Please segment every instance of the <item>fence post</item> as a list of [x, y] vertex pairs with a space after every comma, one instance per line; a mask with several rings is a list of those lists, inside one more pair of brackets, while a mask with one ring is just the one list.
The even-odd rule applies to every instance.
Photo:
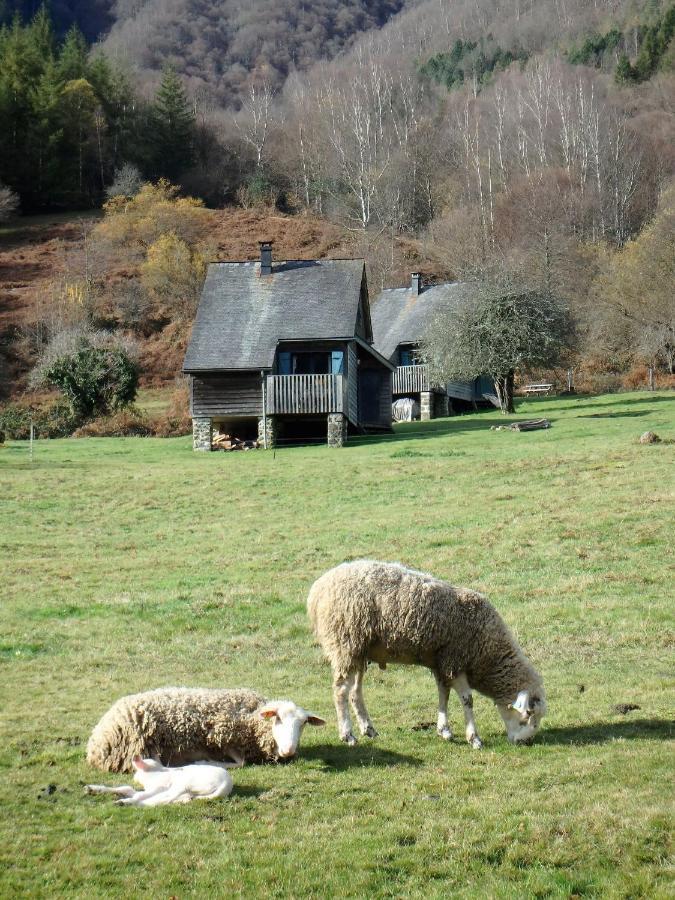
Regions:
[[648, 368], [649, 389], [652, 391], [655, 389], [654, 380], [654, 368], [651, 364]]
[[267, 415], [266, 378], [265, 371], [261, 369], [262, 393], [263, 417], [263, 445], [265, 450], [267, 450]]
[[30, 428], [29, 454], [30, 463], [34, 462], [33, 461], [33, 454], [34, 432], [34, 424], [31, 419]]
[[573, 391], [573, 369], [568, 367], [567, 374], [567, 388], [569, 394]]

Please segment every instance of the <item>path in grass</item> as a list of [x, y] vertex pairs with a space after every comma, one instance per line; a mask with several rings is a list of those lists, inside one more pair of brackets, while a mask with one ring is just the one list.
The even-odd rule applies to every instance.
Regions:
[[[361, 439], [339, 452], [321, 446], [242, 454], [192, 454], [189, 439], [96, 439], [39, 442], [31, 465], [26, 444], [12, 443], [0, 451], [0, 552], [3, 594], [0, 623], [1, 800], [0, 893], [4, 896], [447, 896], [667, 896], [672, 807], [667, 787], [672, 754], [672, 590], [673, 444], [639, 445], [636, 438], [648, 428], [675, 439], [675, 396], [659, 393], [539, 400], [520, 405], [519, 416], [547, 415], [552, 429], [524, 434], [488, 430], [504, 420], [494, 412], [401, 427], [392, 439]], [[485, 698], [476, 698], [476, 715], [487, 748], [477, 753], [458, 740], [447, 746], [431, 731], [412, 728], [435, 717], [435, 687], [427, 671], [407, 668], [368, 671], [365, 690], [380, 737], [350, 750], [337, 742], [330, 696], [330, 674], [308, 634], [303, 602], [312, 579], [338, 561], [365, 556], [399, 560], [489, 593], [546, 679], [550, 712], [539, 740], [531, 749], [508, 746], [495, 710]], [[120, 694], [169, 683], [254, 686], [271, 695], [289, 695], [328, 718], [330, 727], [305, 734], [301, 757], [289, 766], [250, 767], [235, 773], [235, 794], [226, 802], [145, 811], [122, 809], [80, 792], [94, 774], [83, 761], [86, 738], [101, 713]], [[617, 703], [635, 703], [641, 708], [625, 716], [612, 711]], [[454, 705], [451, 717], [460, 736], [461, 712]]]

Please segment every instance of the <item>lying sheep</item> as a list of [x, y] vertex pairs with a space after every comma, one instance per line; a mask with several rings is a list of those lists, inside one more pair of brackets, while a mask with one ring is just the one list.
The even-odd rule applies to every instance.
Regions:
[[[214, 763], [200, 762], [181, 767], [169, 768], [152, 759], [143, 759], [137, 757], [132, 760], [134, 780], [141, 784], [144, 789], [139, 791], [131, 785], [109, 786], [93, 784], [87, 785], [85, 789], [89, 794], [113, 794], [122, 798], [116, 801], [116, 805], [142, 807], [147, 807], [180, 803], [187, 803], [194, 799], [218, 799], [229, 796], [233, 787], [232, 779], [227, 769], [243, 765], [243, 757], [238, 757], [233, 763]], [[234, 751], [230, 751], [233, 756], [238, 756]]]
[[356, 744], [347, 703], [350, 698], [362, 735], [377, 736], [364, 704], [362, 682], [368, 662], [377, 662], [383, 670], [388, 662], [424, 665], [434, 672], [439, 694], [437, 733], [446, 740], [453, 738], [447, 719], [448, 689], [455, 688], [463, 705], [467, 740], [474, 749], [482, 746], [474, 720], [471, 688], [493, 699], [505, 724], [510, 742], [528, 742], [537, 730], [546, 708], [542, 679], [528, 661], [498, 613], [482, 595], [396, 564], [362, 560], [341, 564], [322, 575], [311, 587], [307, 605], [312, 627], [333, 670], [335, 703], [340, 738], [350, 745]]
[[159, 759], [165, 764], [181, 765], [198, 760], [222, 760], [237, 752], [248, 762], [274, 761], [295, 756], [304, 724], [323, 725], [325, 721], [288, 701], [269, 701], [250, 689], [160, 688], [159, 689], [120, 698], [104, 715], [94, 729], [88, 743], [87, 760], [91, 766], [110, 771], [131, 771], [134, 757]]

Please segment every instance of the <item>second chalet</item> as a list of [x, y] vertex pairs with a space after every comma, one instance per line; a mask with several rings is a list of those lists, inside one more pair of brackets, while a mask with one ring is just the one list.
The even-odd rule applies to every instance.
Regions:
[[396, 367], [392, 383], [393, 400], [408, 397], [418, 402], [422, 420], [445, 416], [452, 412], [486, 403], [498, 405], [492, 379], [484, 375], [471, 381], [452, 381], [442, 385], [433, 383], [429, 375], [428, 366], [419, 359], [419, 345], [438, 312], [451, 310], [470, 286], [459, 282], [423, 286], [420, 273], [412, 273], [410, 287], [383, 290], [373, 305], [372, 314], [376, 349]]
[[228, 432], [243, 438], [256, 438], [267, 448], [284, 439], [326, 438], [331, 446], [342, 446], [349, 434], [391, 429], [392, 378], [394, 365], [374, 349], [364, 260], [352, 259], [272, 261], [272, 243], [261, 243], [260, 259], [253, 262], [220, 262], [209, 265], [183, 368], [189, 377], [194, 449], [211, 450], [213, 431]]

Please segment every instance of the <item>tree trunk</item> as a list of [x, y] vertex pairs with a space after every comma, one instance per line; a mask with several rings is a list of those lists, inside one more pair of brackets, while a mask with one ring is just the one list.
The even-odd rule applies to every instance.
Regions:
[[514, 371], [510, 369], [507, 373], [501, 374], [495, 377], [495, 386], [502, 414], [506, 414], [515, 412], [514, 403]]

